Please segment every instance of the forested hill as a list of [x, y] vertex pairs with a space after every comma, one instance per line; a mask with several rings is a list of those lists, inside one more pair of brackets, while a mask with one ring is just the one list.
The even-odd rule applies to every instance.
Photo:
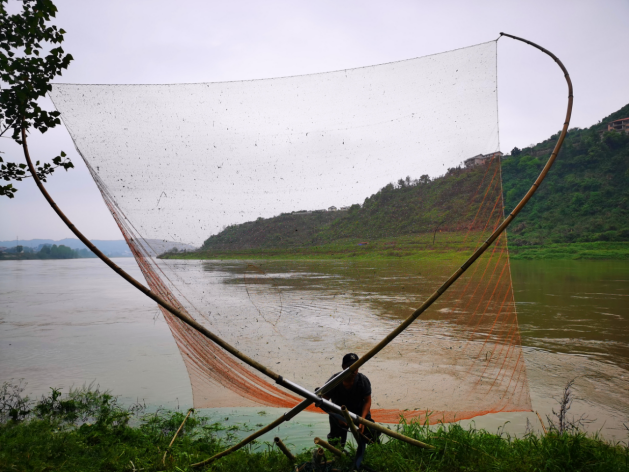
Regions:
[[[345, 211], [319, 211], [307, 213], [291, 213], [231, 226], [206, 240], [202, 249], [233, 250], [260, 248], [290, 248], [325, 244], [342, 239], [355, 238], [363, 240], [372, 240], [387, 237], [432, 232], [438, 228], [443, 231], [455, 231], [468, 229], [478, 206], [485, 194], [481, 191], [475, 198], [477, 205], [471, 205], [470, 198], [485, 180], [486, 188], [498, 168], [498, 160], [489, 166], [481, 166], [470, 169], [451, 168], [444, 177], [432, 180], [426, 175], [416, 180], [402, 179], [395, 185], [390, 183], [375, 194], [365, 199], [362, 205], [355, 204]], [[495, 182], [493, 202], [499, 195], [499, 187]], [[482, 215], [478, 220], [483, 225], [489, 215]], [[486, 212], [493, 209], [491, 205]]]
[[[628, 241], [628, 134], [605, 131], [610, 120], [628, 117], [628, 105], [589, 128], [570, 130], [554, 166], [539, 190], [509, 230], [511, 245], [535, 245], [563, 242]], [[230, 250], [311, 246], [348, 238], [373, 239], [431, 232], [438, 228], [445, 232], [461, 230], [459, 222], [467, 219], [469, 188], [478, 184], [485, 166], [472, 169], [449, 169], [446, 175], [432, 180], [425, 175], [416, 180], [408, 178], [386, 186], [360, 204], [352, 205], [348, 211], [281, 214], [276, 217], [231, 226], [205, 241], [202, 250]], [[510, 211], [527, 191], [547, 160], [558, 138], [557, 134], [531, 148], [514, 149], [502, 162], [503, 188], [506, 211]]]
[[[510, 245], [542, 245], [550, 243], [561, 243], [607, 241], [628, 241], [628, 175], [629, 151], [627, 134], [606, 131], [609, 121], [628, 117], [629, 109], [627, 104], [618, 111], [604, 118], [601, 122], [586, 129], [570, 129], [560, 153], [546, 179], [509, 229]], [[557, 134], [535, 146], [520, 150], [514, 149], [511, 155], [504, 159], [502, 169], [506, 211], [511, 210], [527, 191], [547, 160], [558, 138]]]

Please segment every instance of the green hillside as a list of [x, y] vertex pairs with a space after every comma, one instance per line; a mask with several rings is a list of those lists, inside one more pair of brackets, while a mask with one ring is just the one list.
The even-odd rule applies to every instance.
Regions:
[[[489, 173], [486, 166], [469, 169], [450, 169], [444, 177], [433, 180], [424, 175], [419, 180], [402, 179], [395, 185], [390, 183], [373, 195], [365, 199], [362, 205], [354, 204], [346, 211], [281, 214], [276, 217], [230, 226], [220, 233], [212, 236], [204, 244], [202, 250], [236, 250], [260, 248], [292, 248], [304, 246], [322, 245], [349, 238], [368, 240], [431, 232], [437, 229], [449, 232], [467, 230], [475, 215], [476, 207], [472, 203], [479, 203], [484, 194], [476, 195], [475, 202], [468, 201], [485, 178], [486, 185], [499, 166], [493, 165]], [[498, 196], [498, 175], [494, 187], [494, 199]]]
[[[608, 121], [629, 117], [627, 105], [588, 129], [570, 129], [556, 162], [544, 182], [510, 228], [510, 246], [547, 245], [555, 243], [580, 243], [600, 241], [628, 242], [628, 134], [606, 131]], [[558, 138], [557, 134], [538, 145], [521, 150], [515, 149], [510, 156], [504, 159], [502, 168], [506, 210], [511, 210], [527, 191], [547, 160]]]
[[[475, 219], [476, 210], [484, 197], [494, 202], [499, 195], [499, 175], [495, 175], [499, 165], [492, 165], [469, 169], [455, 168], [448, 170], [445, 176], [431, 180], [426, 175], [415, 181], [400, 179], [396, 185], [389, 184], [373, 195], [365, 199], [362, 205], [354, 205], [347, 216], [334, 221], [319, 232], [318, 237], [323, 243], [346, 238], [382, 239], [414, 234], [432, 233], [437, 229], [446, 232], [459, 232], [471, 229], [482, 229], [493, 206], [488, 207], [483, 215], [478, 215], [472, 228], [469, 223]], [[483, 192], [475, 193], [482, 183], [483, 189], [489, 185], [493, 175], [496, 179], [489, 196]]]
[[[491, 188], [489, 199], [498, 197], [499, 185], [490, 184], [494, 170], [485, 165], [471, 169], [450, 168], [445, 175], [434, 179], [424, 175], [414, 181], [409, 177], [387, 185], [362, 203], [353, 205], [346, 211], [329, 212], [289, 213], [232, 226], [206, 240], [200, 251], [184, 257], [211, 257], [218, 254], [245, 252], [250, 256], [262, 251], [268, 255], [277, 256], [288, 250], [293, 254], [308, 254], [317, 247], [317, 253], [355, 253], [357, 241], [369, 241], [374, 247], [380, 244], [385, 248], [387, 238], [396, 238], [420, 249], [434, 246], [436, 231], [442, 231], [442, 241], [460, 241], [458, 237], [445, 237], [466, 231], [474, 216], [471, 212], [482, 196], [475, 193], [481, 182], [485, 182], [484, 188]], [[627, 257], [628, 225], [628, 135], [606, 131], [607, 122], [628, 116], [628, 105], [589, 128], [570, 130], [555, 165], [536, 194], [509, 229], [509, 243], [514, 257], [588, 257]], [[557, 139], [557, 134], [533, 147], [514, 150], [502, 159], [502, 185], [506, 212], [511, 210], [527, 191], [546, 162]], [[479, 215], [474, 224], [483, 225], [490, 215]], [[474, 193], [476, 202], [468, 201]]]
[[266, 248], [291, 247], [317, 244], [317, 234], [323, 228], [342, 216], [347, 212], [336, 212], [318, 211], [305, 214], [297, 213], [285, 213], [273, 218], [259, 218], [255, 221], [227, 227], [221, 232], [205, 241], [202, 249], [208, 249], [224, 251], [257, 248]]

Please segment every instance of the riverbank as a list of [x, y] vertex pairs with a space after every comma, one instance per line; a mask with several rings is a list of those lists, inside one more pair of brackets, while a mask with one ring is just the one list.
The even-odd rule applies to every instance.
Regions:
[[[2, 393], [3, 403], [0, 412], [0, 470], [108, 471], [139, 470], [187, 471], [194, 470], [191, 465], [207, 458], [233, 444], [238, 426], [227, 429], [220, 423], [192, 412], [170, 448], [170, 442], [186, 416], [184, 412], [159, 410], [149, 414], [143, 405], [122, 406], [110, 393], [83, 388], [62, 396], [56, 389], [36, 403], [21, 397], [20, 389], [5, 383]], [[451, 425], [430, 428], [416, 423], [398, 425], [402, 433], [431, 445], [436, 449], [422, 449], [394, 440], [368, 447], [364, 464], [378, 471], [413, 471], [492, 470], [527, 471], [531, 470], [628, 471], [628, 445], [610, 443], [574, 429], [560, 433], [550, 421], [547, 434], [530, 433], [521, 438]], [[232, 471], [291, 471], [294, 467], [279, 450], [270, 444], [258, 444], [238, 451], [216, 462], [209, 470]], [[349, 456], [334, 462], [336, 470], [349, 470], [354, 450]], [[294, 450], [298, 464], [311, 461], [312, 449], [299, 452]], [[334, 457], [327, 452], [327, 459], [332, 461]], [[290, 445], [290, 438], [282, 438]]]
[[54, 245], [44, 245], [37, 251], [32, 248], [19, 245], [6, 251], [0, 251], [0, 260], [31, 260], [68, 259], [91, 258], [96, 258], [97, 256], [89, 250], [85, 248], [81, 249], [73, 249], [64, 245]]
[[[481, 238], [470, 238], [466, 240], [465, 236], [455, 233], [438, 233], [438, 236], [431, 234], [406, 236], [397, 238], [388, 238], [371, 241], [363, 241], [352, 239], [342, 240], [329, 244], [314, 246], [283, 248], [264, 248], [233, 250], [205, 250], [162, 254], [159, 258], [168, 259], [211, 260], [334, 260], [338, 259], [365, 260], [465, 260], [476, 248], [475, 244]], [[548, 244], [537, 246], [509, 246], [511, 260], [628, 260], [628, 242], [607, 242], [599, 241], [587, 243], [568, 243]]]
[[629, 254], [628, 250], [629, 246], [627, 242], [612, 242], [596, 241], [598, 242], [578, 243], [566, 243], [548, 244], [536, 246], [510, 246], [510, 255], [511, 259], [522, 260], [628, 260]]

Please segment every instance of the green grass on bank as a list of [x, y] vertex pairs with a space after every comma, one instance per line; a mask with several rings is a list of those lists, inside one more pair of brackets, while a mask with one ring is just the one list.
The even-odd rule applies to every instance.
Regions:
[[510, 247], [510, 258], [516, 260], [577, 260], [581, 259], [594, 260], [627, 260], [629, 256], [629, 246], [627, 242], [609, 242], [600, 241], [588, 243], [564, 243], [548, 244], [540, 246], [524, 246]]
[[[298, 211], [231, 225], [208, 237], [199, 253], [184, 258], [207, 259], [339, 259], [354, 257], [365, 259], [388, 259], [398, 257], [414, 259], [443, 258], [448, 250], [465, 250], [457, 247], [445, 247], [439, 236], [437, 244], [408, 244], [423, 233], [432, 236], [434, 231], [455, 232], [467, 228], [480, 229], [484, 222], [494, 221], [502, 208], [491, 203], [503, 199], [505, 213], [511, 211], [525, 195], [546, 163], [558, 139], [559, 132], [542, 142], [522, 149], [515, 148], [501, 159], [501, 171], [498, 175], [498, 160], [482, 166], [448, 168], [444, 175], [432, 178], [427, 175], [402, 177], [396, 182], [387, 183], [377, 192], [341, 211]], [[565, 142], [551, 171], [536, 193], [510, 227], [510, 247], [516, 259], [612, 259], [627, 258], [627, 251], [620, 246], [628, 243], [628, 138], [627, 133], [607, 132], [607, 122], [628, 116], [628, 104], [589, 128], [568, 130]], [[501, 177], [501, 187], [492, 186], [496, 174]], [[357, 248], [357, 241], [369, 241], [369, 247]], [[389, 249], [383, 246], [387, 240], [396, 241]]]
[[464, 260], [467, 253], [471, 253], [475, 248], [475, 243], [484, 236], [474, 235], [467, 238], [465, 233], [451, 232], [439, 232], [434, 235], [433, 233], [400, 236], [395, 238], [385, 238], [373, 240], [366, 240], [354, 238], [341, 239], [327, 244], [309, 246], [282, 248], [264, 248], [221, 250], [216, 249], [191, 252], [166, 253], [159, 257], [178, 259], [210, 259], [214, 260], [229, 259], [243, 259], [312, 260], [341, 259], [364, 260], [397, 259], [445, 259], [460, 258]]
[[[159, 257], [170, 259], [210, 260], [260, 260], [264, 259], [281, 260], [392, 260], [400, 259], [411, 260], [448, 260], [464, 261], [490, 234], [478, 234], [466, 237], [465, 233], [449, 232], [439, 232], [434, 234], [407, 235], [395, 238], [385, 238], [367, 241], [350, 238], [323, 245], [285, 248], [264, 248], [233, 250], [204, 250], [193, 252], [170, 252]], [[600, 241], [587, 243], [560, 243], [537, 246], [509, 246], [511, 259], [562, 259], [566, 260], [585, 259], [628, 259], [628, 244], [624, 242]]]
[[[21, 398], [19, 388], [4, 383], [0, 396], [0, 470], [23, 471], [193, 471], [191, 465], [220, 451], [236, 441], [235, 431], [227, 431], [220, 424], [195, 414], [190, 417], [170, 450], [168, 445], [185, 416], [182, 412], [160, 411], [148, 414], [141, 406], [122, 407], [112, 395], [95, 390], [82, 389], [63, 396], [57, 391], [37, 402]], [[401, 423], [398, 431], [434, 446], [433, 450], [422, 449], [394, 440], [368, 447], [364, 463], [370, 470], [389, 471], [628, 471], [628, 445], [609, 443], [576, 430], [560, 433], [555, 427], [546, 435], [527, 434], [521, 439], [474, 429], [465, 430], [456, 424], [431, 428], [415, 423]], [[256, 449], [245, 448], [221, 459], [204, 470], [227, 471], [294, 471], [294, 467], [274, 446], [264, 444]], [[334, 462], [335, 469], [341, 471], [351, 470], [349, 457]], [[310, 462], [311, 451], [307, 450], [298, 453], [298, 463]]]
[[[628, 137], [626, 133], [606, 132], [609, 121], [628, 117], [628, 104], [592, 126], [582, 129], [573, 128], [569, 130], [562, 148], [549, 174], [536, 193], [518, 216], [510, 230], [511, 240], [520, 246], [606, 241], [628, 242]], [[515, 149], [502, 160], [502, 180], [506, 211], [514, 208], [539, 174], [551, 153], [559, 136], [559, 132], [539, 144], [522, 149]]]

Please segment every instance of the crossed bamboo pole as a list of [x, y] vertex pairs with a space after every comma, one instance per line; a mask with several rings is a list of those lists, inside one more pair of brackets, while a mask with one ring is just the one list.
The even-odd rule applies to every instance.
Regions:
[[[500, 34], [526, 43], [549, 55], [557, 63], [564, 73], [569, 91], [566, 118], [561, 133], [550, 157], [535, 182], [523, 198], [493, 233], [453, 275], [439, 288], [413, 313], [401, 324], [351, 366], [339, 375], [335, 380], [345, 377], [349, 371], [358, 369], [373, 357], [401, 333], [425, 311], [476, 261], [509, 225], [531, 198], [547, 175], [561, 148], [567, 132], [571, 116], [573, 101], [573, 87], [568, 72], [562, 63], [554, 54], [538, 45], [527, 40], [504, 33]], [[239, 449], [263, 434], [284, 422], [286, 418], [290, 419], [314, 402], [307, 399], [260, 431], [249, 436], [239, 443], [224, 451], [206, 460], [192, 465], [199, 466], [207, 464], [234, 451]], [[360, 417], [355, 418], [361, 423], [374, 428], [374, 424]], [[380, 431], [388, 435], [392, 432], [386, 428], [381, 427]], [[318, 396], [323, 393], [318, 391]]]
[[[320, 397], [341, 383], [350, 372], [361, 367], [392, 341], [431, 306], [488, 248], [509, 225], [531, 198], [547, 175], [557, 156], [566, 136], [571, 116], [573, 101], [573, 87], [568, 72], [560, 60], [548, 50], [530, 41], [505, 33], [499, 34], [533, 46], [551, 57], [563, 71], [569, 91], [566, 118], [560, 135], [551, 155], [535, 182], [519, 203], [490, 236], [457, 271], [402, 323], [382, 340], [353, 364], [331, 380], [314, 394], [285, 379], [275, 372], [247, 356], [200, 324], [183, 311], [175, 307], [138, 281], [118, 266], [87, 239], [64, 214], [49, 194], [39, 178], [30, 157], [27, 141], [26, 128], [22, 127], [21, 131], [23, 152], [30, 172], [40, 191], [56, 213], [68, 227], [91, 251], [124, 279], [173, 315], [246, 364], [288, 389], [305, 397], [301, 403], [268, 425], [239, 443], [216, 455], [192, 466], [205, 465], [240, 448], [286, 421], [291, 419], [313, 403], [319, 404], [324, 400]], [[392, 436], [393, 431], [365, 420], [357, 415], [353, 415], [358, 422]], [[412, 438], [397, 434], [398, 438], [408, 441]], [[422, 443], [424, 447], [432, 447]]]

